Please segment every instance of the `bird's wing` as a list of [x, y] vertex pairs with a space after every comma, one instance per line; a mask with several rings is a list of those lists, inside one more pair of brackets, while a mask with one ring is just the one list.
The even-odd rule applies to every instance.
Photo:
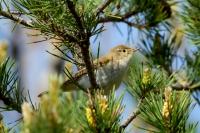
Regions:
[[[100, 58], [93, 61], [93, 67], [95, 70], [99, 67], [103, 67], [105, 65], [109, 62], [111, 58], [108, 58], [104, 56]], [[85, 68], [83, 68], [79, 70], [72, 78], [72, 79], [76, 81], [77, 80], [83, 76], [83, 75], [87, 74], [87, 69]], [[71, 80], [70, 78], [69, 80]]]
[[[81, 86], [77, 84], [79, 83], [77, 82], [83, 75], [87, 74], [87, 69], [85, 68], [83, 68], [81, 69], [72, 77], [68, 80], [64, 82], [61, 86], [61, 89], [64, 91], [70, 91], [78, 89], [76, 88], [81, 88]], [[109, 63], [110, 60], [113, 60], [113, 58], [109, 56], [105, 57], [105, 56], [101, 57], [100, 58], [93, 61], [93, 68], [96, 69], [98, 68], [98, 66], [102, 67], [108, 63]], [[37, 96], [40, 97], [43, 95], [48, 93], [48, 91], [46, 91], [41, 93]], [[83, 89], [82, 89], [82, 90], [86, 91]]]
[[[80, 69], [73, 77], [70, 78], [70, 79], [66, 81], [62, 84], [61, 89], [64, 91], [71, 91], [76, 89], [78, 85], [80, 88], [82, 86], [79, 86], [77, 82], [81, 77], [87, 74], [87, 69], [85, 68]], [[93, 61], [93, 67], [95, 70], [99, 67], [103, 67], [105, 65], [111, 60], [112, 60], [112, 57], [108, 56], [106, 57], [104, 56], [100, 58]]]

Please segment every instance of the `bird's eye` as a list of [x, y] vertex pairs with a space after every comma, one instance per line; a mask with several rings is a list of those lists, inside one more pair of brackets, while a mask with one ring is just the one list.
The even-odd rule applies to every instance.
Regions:
[[124, 52], [126, 52], [125, 48], [123, 51]]

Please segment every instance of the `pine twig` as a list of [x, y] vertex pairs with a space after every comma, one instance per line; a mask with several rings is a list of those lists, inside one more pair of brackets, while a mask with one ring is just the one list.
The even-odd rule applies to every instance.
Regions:
[[141, 25], [131, 22], [127, 21], [123, 21], [124, 23], [131, 27], [134, 27], [139, 29], [143, 29], [148, 28], [148, 25], [143, 24], [145, 25]]
[[97, 11], [97, 15], [102, 12], [103, 12], [103, 10], [114, 0], [106, 0], [103, 4], [98, 7], [96, 13]]
[[[90, 45], [83, 44], [81, 48], [81, 52], [83, 57], [83, 60], [85, 64], [87, 71], [90, 81], [90, 82], [92, 86], [92, 88], [96, 89], [99, 88], [96, 82], [96, 79], [94, 73], [94, 69], [92, 63], [90, 59], [89, 50], [89, 46]], [[89, 40], [88, 39], [88, 44], [89, 44]]]
[[76, 21], [79, 28], [83, 33], [84, 30], [83, 25], [81, 19], [81, 18], [78, 14], [75, 9], [75, 6], [73, 2], [69, 0], [66, 0], [66, 1], [68, 8]]
[[132, 113], [132, 115], [124, 122], [125, 123], [121, 125], [121, 128], [124, 129], [137, 117], [140, 113], [139, 109], [136, 110], [136, 111]]
[[[66, 0], [66, 4], [70, 12], [73, 16], [76, 22], [78, 27], [79, 27], [79, 31], [80, 31], [77, 37], [80, 39], [78, 40], [85, 40], [83, 41], [78, 43], [79, 48], [80, 46], [81, 55], [82, 55], [81, 57], [83, 60], [85, 64], [85, 66], [87, 70], [90, 82], [92, 86], [92, 88], [98, 88], [98, 86], [96, 82], [96, 79], [94, 73], [94, 69], [92, 64], [90, 55], [89, 54], [89, 49], [90, 41], [89, 43], [90, 35], [90, 30], [89, 32], [84, 29], [83, 25], [83, 21], [82, 23], [81, 18], [77, 12], [76, 12], [74, 3], [72, 1], [68, 0]], [[74, 46], [77, 47], [77, 45]], [[87, 32], [84, 32], [85, 31]]]
[[123, 16], [120, 16], [124, 19], [127, 19], [137, 14], [138, 12], [135, 10], [125, 13]]
[[32, 27], [31, 22], [29, 22], [20, 17], [18, 17], [15, 15], [11, 14], [11, 13], [0, 10], [0, 16], [2, 16], [9, 19], [14, 21], [18, 23], [28, 27]]
[[[100, 23], [113, 22], [123, 22], [127, 23], [127, 21], [126, 20], [132, 17], [138, 13], [138, 11], [134, 10], [133, 11], [127, 12], [126, 13], [122, 15], [118, 15], [115, 17], [111, 17], [107, 16], [109, 17], [100, 18], [98, 22]], [[114, 14], [113, 16], [115, 16]], [[131, 23], [130, 21], [129, 23]]]
[[[84, 28], [82, 23], [81, 18], [78, 14], [75, 9], [75, 6], [72, 1], [68, 0], [66, 0], [66, 4], [68, 8], [73, 16], [81, 32], [78, 34], [78, 36], [80, 39], [81, 40], [82, 40], [81, 33], [85, 34], [82, 32], [84, 32]], [[75, 44], [74, 49], [76, 52], [77, 53], [73, 54], [74, 58], [79, 62], [83, 63], [81, 52], [80, 48], [77, 44], [76, 46]], [[79, 66], [77, 67], [79, 71], [82, 67], [80, 66]]]
[[126, 24], [131, 27], [135, 27], [139, 29], [144, 29], [148, 27], [148, 25], [142, 25], [131, 22], [126, 20], [126, 16], [127, 18], [126, 14], [123, 16], [119, 16], [121, 17], [115, 16], [117, 17], [112, 17], [100, 18], [98, 21], [98, 23], [102, 23], [115, 22], [121, 22]]
[[[122, 22], [126, 24], [131, 27], [135, 27], [139, 29], [143, 29], [154, 26], [155, 25], [146, 24], [142, 25], [134, 23], [130, 21], [127, 20], [132, 17], [142, 11], [140, 10], [135, 9], [131, 11], [129, 11], [127, 12], [122, 15], [116, 15], [112, 14], [109, 16], [105, 17], [101, 18], [103, 17], [99, 18], [98, 24], [99, 23], [115, 22]], [[163, 5], [163, 12], [166, 12], [166, 16], [167, 15], [165, 19], [169, 18], [170, 17], [171, 17], [172, 12], [170, 6], [166, 1], [162, 0], [161, 0], [160, 4]], [[108, 5], [103, 5], [106, 4], [110, 4], [108, 3], [112, 0], [107, 0], [102, 6], [102, 10], [103, 9], [105, 8], [103, 7]], [[114, 16], [115, 17], [110, 17], [110, 16]]]
[[127, 120], [121, 125], [121, 129], [125, 129], [136, 117], [140, 114], [140, 112], [139, 108], [144, 98], [143, 96], [139, 101], [138, 104], [136, 108], [137, 108], [136, 111], [135, 111], [131, 114], [129, 118], [127, 118]]

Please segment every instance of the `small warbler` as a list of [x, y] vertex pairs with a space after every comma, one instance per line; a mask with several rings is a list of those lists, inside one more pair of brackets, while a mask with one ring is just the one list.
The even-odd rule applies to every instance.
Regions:
[[[123, 79], [127, 72], [130, 65], [130, 62], [133, 55], [135, 51], [139, 50], [137, 49], [131, 48], [125, 45], [118, 45], [110, 50], [109, 53], [93, 61], [94, 72], [97, 84], [99, 85], [99, 87], [103, 89], [105, 93], [109, 93], [113, 88], [113, 87], [118, 88]], [[63, 91], [68, 91], [77, 90], [81, 88], [82, 89], [86, 91], [87, 89], [91, 88], [91, 84], [87, 72], [87, 68], [82, 68], [84, 69], [79, 70], [73, 77], [63, 83], [61, 87]], [[39, 96], [41, 96], [42, 92]]]

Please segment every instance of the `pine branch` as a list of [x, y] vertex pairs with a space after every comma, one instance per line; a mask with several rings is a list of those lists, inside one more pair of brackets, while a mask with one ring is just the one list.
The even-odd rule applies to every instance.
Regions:
[[136, 117], [140, 114], [140, 112], [139, 108], [144, 98], [143, 96], [139, 101], [137, 107], [136, 106], [136, 111], [135, 111], [131, 114], [129, 118], [127, 118], [125, 122], [123, 122], [125, 123], [121, 125], [121, 129], [125, 129]]
[[139, 12], [135, 10], [125, 13], [123, 16], [120, 16], [124, 19], [127, 19], [137, 14]]
[[127, 21], [123, 20], [125, 21], [121, 21], [131, 27], [134, 27], [140, 29], [144, 29], [149, 27], [147, 24], [141, 25], [131, 22]]
[[[77, 24], [81, 32], [80, 33], [78, 36], [80, 38], [82, 38], [81, 35], [82, 32], [84, 32], [84, 29], [83, 24], [81, 20], [81, 18], [78, 14], [75, 9], [75, 6], [72, 1], [68, 0], [66, 0], [66, 4], [71, 13], [74, 17]], [[82, 58], [81, 51], [79, 46], [75, 45], [74, 47], [74, 51], [76, 51], [75, 55], [74, 53], [73, 55], [76, 60], [82, 63], [83, 63]], [[80, 66], [78, 66], [79, 71], [82, 67]]]
[[140, 113], [139, 109], [136, 110], [136, 111], [132, 113], [130, 117], [124, 122], [125, 123], [121, 125], [121, 128], [124, 129], [137, 117]]
[[103, 12], [104, 9], [108, 6], [109, 6], [109, 4], [114, 0], [106, 0], [103, 4], [98, 7], [96, 13], [97, 11], [97, 15], [99, 15], [99, 13]]
[[[126, 24], [131, 27], [135, 27], [139, 29], [143, 29], [156, 26], [158, 23], [168, 18], [170, 18], [172, 13], [170, 5], [165, 1], [161, 0], [161, 1], [153, 3], [148, 2], [147, 6], [140, 6], [142, 7], [135, 5], [135, 6], [134, 10], [132, 10], [128, 11], [121, 15], [117, 14], [112, 14], [112, 13], [108, 16], [104, 15], [106, 16], [99, 18], [98, 23], [116, 22], [122, 22]], [[142, 13], [143, 14], [145, 18], [140, 18], [142, 19], [146, 19], [148, 20], [143, 22], [145, 22], [145, 24], [138, 24], [130, 21], [130, 17], [131, 18], [135, 16], [140, 13]], [[159, 12], [163, 14], [163, 18], [162, 16], [158, 22], [156, 19], [159, 19], [152, 15], [152, 16], [148, 14], [152, 9], [152, 14], [154, 10], [154, 12], [157, 13]], [[149, 18], [145, 16], [150, 16], [153, 18]], [[157, 21], [154, 22], [152, 21], [155, 20]], [[161, 8], [156, 8], [156, 7], [160, 7]], [[139, 4], [138, 2], [137, 4]], [[154, 7], [155, 5], [155, 9]], [[140, 23], [140, 21], [138, 22]]]
[[75, 6], [73, 2], [69, 0], [66, 0], [66, 1], [68, 8], [76, 21], [79, 28], [83, 33], [84, 31], [83, 24], [81, 20], [81, 18], [78, 14], [75, 9]]
[[67, 5], [70, 12], [73, 16], [76, 22], [78, 27], [79, 27], [80, 31], [78, 35], [79, 40], [85, 40], [83, 41], [78, 43], [79, 46], [81, 50], [82, 58], [85, 64], [85, 66], [87, 70], [91, 85], [92, 85], [92, 88], [98, 88], [98, 85], [97, 85], [94, 73], [94, 69], [92, 65], [91, 59], [89, 53], [89, 48], [90, 42], [89, 44], [90, 35], [90, 31], [89, 31], [85, 33], [84, 31], [87, 31], [87, 29], [84, 29], [83, 25], [83, 21], [82, 23], [81, 18], [78, 14], [75, 9], [75, 5], [70, 0], [66, 0]]
[[90, 82], [92, 86], [92, 88], [97, 89], [99, 88], [96, 82], [95, 76], [94, 73], [94, 69], [90, 58], [89, 51], [89, 40], [88, 38], [88, 43], [86, 44], [81, 45], [81, 51], [83, 58], [83, 60], [85, 64], [88, 74]]
[[0, 16], [3, 16], [18, 23], [23, 25], [27, 27], [32, 27], [31, 22], [29, 22], [20, 17], [18, 17], [15, 15], [11, 14], [11, 13], [0, 10]]
[[128, 14], [126, 14], [123, 16], [110, 17], [100, 18], [98, 22], [98, 23], [102, 23], [115, 22], [121, 22], [126, 24], [131, 27], [134, 27], [140, 29], [144, 29], [148, 27], [148, 25], [144, 24], [144, 25], [133, 23], [135, 22], [131, 22], [127, 20], [126, 19], [132, 16], [128, 16], [132, 14], [130, 14], [126, 13]]

